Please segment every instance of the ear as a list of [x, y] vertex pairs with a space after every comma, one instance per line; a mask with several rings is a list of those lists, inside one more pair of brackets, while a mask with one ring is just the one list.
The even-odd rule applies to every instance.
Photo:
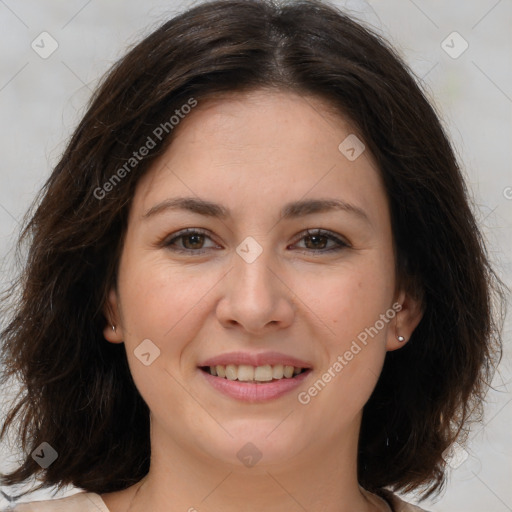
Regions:
[[106, 340], [113, 343], [122, 343], [124, 339], [123, 334], [122, 327], [120, 323], [119, 308], [117, 294], [115, 289], [111, 288], [105, 305], [103, 311], [107, 322], [103, 330], [103, 333]]
[[[386, 346], [387, 351], [392, 351], [403, 347], [410, 339], [414, 330], [422, 319], [424, 310], [421, 298], [412, 295], [402, 290], [398, 295], [395, 304], [400, 305], [400, 309], [397, 307], [392, 308], [397, 311], [393, 321], [389, 328]], [[404, 341], [399, 341], [398, 336], [403, 337]]]

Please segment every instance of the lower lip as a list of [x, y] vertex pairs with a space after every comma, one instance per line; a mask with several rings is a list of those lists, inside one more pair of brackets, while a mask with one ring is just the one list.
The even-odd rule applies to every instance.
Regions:
[[285, 378], [275, 381], [258, 384], [251, 382], [232, 381], [228, 379], [214, 376], [209, 373], [199, 369], [199, 372], [204, 375], [208, 383], [212, 385], [215, 389], [231, 397], [241, 401], [250, 402], [264, 402], [281, 396], [292, 391], [302, 384], [311, 372], [311, 368], [306, 371], [291, 378]]

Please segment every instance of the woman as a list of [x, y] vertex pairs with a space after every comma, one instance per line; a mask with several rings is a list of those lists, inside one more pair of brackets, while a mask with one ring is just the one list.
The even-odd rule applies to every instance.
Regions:
[[19, 441], [29, 456], [2, 481], [9, 486], [39, 475], [44, 486], [73, 484], [85, 491], [61, 500], [18, 505], [15, 511], [91, 511], [116, 512], [210, 510], [369, 512], [422, 510], [401, 500], [394, 492], [419, 490], [424, 498], [442, 489], [446, 454], [478, 408], [501, 351], [499, 329], [491, 307], [493, 294], [500, 296], [500, 284], [489, 265], [455, 156], [437, 117], [404, 64], [385, 42], [334, 8], [312, 1], [276, 5], [266, 1], [220, 0], [198, 6], [169, 21], [131, 50], [108, 74], [42, 192], [39, 203], [21, 238], [31, 242], [26, 269], [10, 296], [20, 291], [16, 312], [2, 334], [5, 378], [21, 375], [24, 393], [6, 418], [2, 435], [20, 419]]

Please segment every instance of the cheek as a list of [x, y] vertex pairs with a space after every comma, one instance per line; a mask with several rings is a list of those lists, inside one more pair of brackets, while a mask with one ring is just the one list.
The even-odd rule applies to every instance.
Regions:
[[[324, 382], [330, 391], [322, 392], [323, 400], [341, 400], [346, 405], [352, 403], [355, 408], [360, 407], [368, 398], [380, 373], [386, 352], [386, 335], [395, 313], [391, 308], [394, 291], [394, 276], [393, 267], [387, 259], [370, 257], [359, 259], [357, 264], [349, 265], [321, 280], [306, 280], [315, 285], [303, 288], [303, 293], [308, 293], [312, 305], [311, 309], [322, 321], [323, 326], [329, 328], [326, 336], [322, 337], [322, 343], [326, 356], [321, 372], [326, 372]], [[350, 388], [350, 394], [345, 393]]]
[[[203, 322], [204, 303], [202, 299], [213, 284], [206, 273], [196, 280], [182, 268], [174, 267], [155, 258], [138, 259], [135, 266], [135, 258], [126, 257], [121, 266], [119, 290], [122, 300], [122, 307], [124, 342], [131, 373], [137, 388], [148, 405], [153, 412], [167, 410], [169, 402], [173, 404], [173, 414], [181, 414], [189, 396], [179, 383], [182, 379], [179, 366], [183, 362], [181, 356], [189, 340], [193, 338]], [[149, 352], [150, 364], [146, 365], [140, 357], [142, 352], [139, 348], [144, 340], [145, 353]], [[145, 340], [151, 340], [149, 346]]]
[[368, 256], [346, 265], [341, 265], [338, 270], [331, 270], [323, 276], [313, 272], [309, 275], [301, 272], [300, 281], [296, 284], [301, 290], [298, 295], [306, 298], [304, 301], [330, 329], [330, 338], [335, 345], [342, 344], [348, 339], [355, 337], [366, 328], [372, 325], [390, 308], [394, 292], [394, 273], [393, 268], [386, 259]]
[[210, 272], [203, 272], [198, 276], [197, 267], [189, 272], [182, 266], [174, 266], [161, 257], [156, 257], [139, 260], [135, 266], [128, 258], [123, 268], [123, 275], [126, 276], [121, 294], [124, 320], [133, 336], [153, 337], [161, 341], [169, 338], [169, 334], [178, 327], [187, 323], [191, 315], [197, 315], [201, 310], [201, 303], [202, 299], [215, 282], [215, 276]]
[[321, 410], [334, 404], [340, 404], [340, 409], [334, 414], [339, 414], [339, 422], [356, 414], [367, 401], [373, 390], [380, 374], [386, 353], [386, 335], [395, 313], [391, 307], [394, 290], [394, 272], [386, 260], [378, 259], [373, 261], [368, 260], [368, 264], [353, 267], [348, 271], [339, 273], [335, 279], [326, 280], [321, 300], [323, 321], [330, 327], [330, 335], [324, 339], [327, 358], [316, 383], [306, 391], [312, 401], [316, 401]]

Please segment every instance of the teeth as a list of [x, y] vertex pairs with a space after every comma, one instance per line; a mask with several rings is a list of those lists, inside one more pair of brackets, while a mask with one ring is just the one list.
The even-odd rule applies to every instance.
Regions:
[[254, 367], [247, 365], [241, 365], [238, 367], [238, 371], [237, 376], [239, 381], [250, 381], [254, 380], [255, 375], [255, 371]]
[[264, 366], [259, 366], [255, 368], [254, 373], [254, 380], [259, 381], [271, 381], [273, 378], [273, 373], [272, 368], [269, 364]]
[[225, 367], [225, 370], [226, 378], [230, 380], [236, 380], [237, 378], [237, 367], [234, 365], [230, 364]]
[[255, 367], [250, 365], [239, 365], [229, 364], [225, 366], [223, 365], [210, 366], [209, 369], [210, 374], [218, 377], [241, 381], [250, 382], [256, 381], [259, 382], [268, 382], [274, 379], [290, 378], [301, 373], [302, 368], [286, 365], [279, 364], [271, 366], [267, 365]]
[[294, 367], [292, 366], [284, 366], [284, 377], [287, 378], [291, 378], [293, 377]]
[[273, 366], [272, 370], [273, 370], [272, 376], [276, 379], [280, 379], [283, 378], [284, 374], [284, 366], [280, 364]]

